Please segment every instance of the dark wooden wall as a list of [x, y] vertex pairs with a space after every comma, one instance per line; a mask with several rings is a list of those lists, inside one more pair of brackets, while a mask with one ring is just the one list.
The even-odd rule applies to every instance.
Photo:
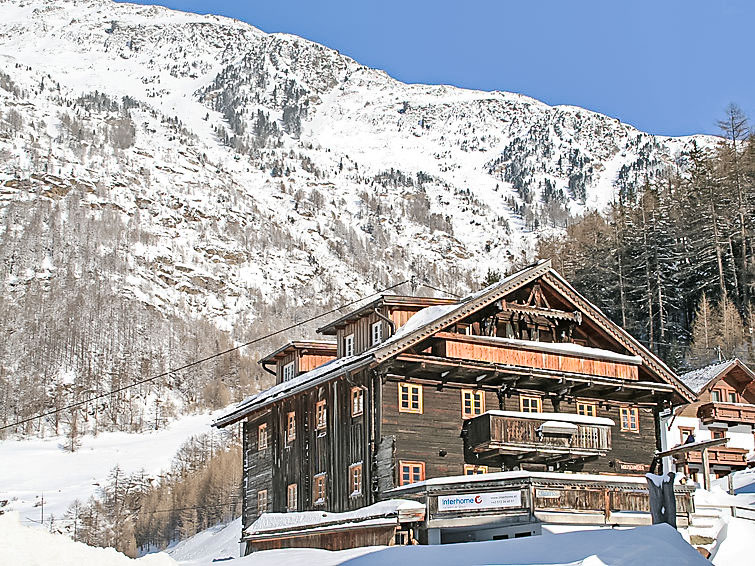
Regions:
[[384, 525], [367, 528], [343, 529], [336, 532], [318, 534], [314, 533], [305, 535], [253, 540], [247, 545], [247, 553], [254, 551], [288, 548], [316, 548], [334, 551], [367, 546], [393, 546], [395, 542], [395, 534], [398, 527], [391, 525]]
[[[244, 499], [242, 513], [242, 522], [244, 530], [258, 517], [257, 508], [257, 501], [258, 491], [268, 489], [268, 507], [273, 493], [273, 472], [274, 436], [270, 422], [271, 412], [267, 412], [258, 416], [254, 415], [243, 423], [243, 447], [244, 483], [243, 487]], [[258, 446], [258, 426], [263, 423], [268, 423], [268, 448], [260, 450]]]

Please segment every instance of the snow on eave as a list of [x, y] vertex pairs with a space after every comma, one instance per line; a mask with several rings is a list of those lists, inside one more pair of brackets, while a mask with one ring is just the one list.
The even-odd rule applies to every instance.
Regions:
[[376, 520], [386, 522], [386, 519], [391, 519], [390, 523], [397, 524], [399, 511], [417, 511], [425, 509], [425, 505], [414, 501], [399, 499], [390, 499], [351, 511], [337, 513], [321, 511], [306, 511], [282, 513], [264, 513], [244, 531], [245, 535], [258, 535], [283, 531], [290, 533], [331, 526], [362, 525]]
[[516, 347], [554, 353], [562, 355], [583, 357], [593, 359], [636, 365], [641, 365], [643, 360], [638, 356], [631, 356], [614, 352], [607, 350], [583, 346], [571, 343], [553, 343], [532, 341], [499, 337], [477, 336], [472, 336], [471, 339], [499, 344], [507, 344]]
[[310, 388], [319, 385], [344, 373], [362, 368], [371, 362], [373, 356], [368, 352], [361, 354], [332, 360], [312, 370], [287, 381], [281, 383], [248, 397], [237, 404], [224, 415], [213, 422], [212, 426], [218, 428], [224, 427], [240, 420], [250, 413], [261, 409], [279, 400], [286, 398]]
[[593, 417], [585, 415], [566, 413], [537, 413], [513, 411], [491, 410], [482, 414], [487, 414], [499, 416], [526, 419], [555, 421], [562, 422], [586, 424], [612, 426], [616, 425], [612, 419], [604, 417]]

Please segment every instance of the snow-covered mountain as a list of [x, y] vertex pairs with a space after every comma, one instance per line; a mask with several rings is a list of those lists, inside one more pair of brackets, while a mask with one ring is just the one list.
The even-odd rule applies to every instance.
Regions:
[[[466, 292], [489, 268], [500, 269], [528, 253], [539, 230], [558, 230], [567, 214], [604, 206], [635, 180], [659, 176], [679, 165], [681, 153], [694, 139], [655, 137], [611, 118], [576, 107], [552, 107], [523, 95], [405, 84], [323, 46], [290, 35], [266, 33], [235, 20], [101, 0], [0, 0], [0, 285], [8, 338], [0, 348], [0, 375], [19, 375], [19, 349], [33, 354], [28, 331], [44, 332], [50, 343], [78, 331], [34, 370], [66, 384], [74, 383], [96, 355], [120, 359], [127, 379], [144, 370], [133, 353], [146, 351], [169, 366], [175, 347], [150, 316], [133, 326], [134, 312], [156, 313], [192, 327], [198, 320], [239, 340], [291, 321], [290, 306], [336, 304], [412, 276], [452, 291]], [[113, 319], [121, 330], [104, 352], [81, 328], [97, 328], [98, 345]], [[56, 308], [54, 331], [27, 324]], [[698, 143], [713, 144], [713, 138], [697, 136]], [[180, 331], [171, 340], [184, 342]]]

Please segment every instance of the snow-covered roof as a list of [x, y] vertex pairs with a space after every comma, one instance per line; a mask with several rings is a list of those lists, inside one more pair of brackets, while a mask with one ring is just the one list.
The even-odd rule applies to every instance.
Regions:
[[492, 410], [485, 413], [486, 414], [507, 417], [537, 420], [542, 420], [563, 422], [584, 424], [612, 426], [616, 424], [612, 419], [603, 417], [594, 417], [583, 415], [567, 413], [539, 413], [510, 411]]
[[567, 474], [560, 472], [540, 472], [520, 470], [516, 471], [495, 472], [483, 474], [450, 476], [433, 478], [394, 488], [389, 493], [401, 494], [400, 492], [426, 487], [435, 487], [455, 484], [478, 483], [485, 483], [503, 480], [531, 479], [536, 480], [540, 479], [572, 481], [582, 481], [604, 483], [628, 483], [646, 485], [646, 479], [640, 476], [610, 475], [571, 473]]
[[272, 387], [248, 397], [234, 406], [225, 414], [213, 422], [213, 426], [221, 427], [234, 422], [253, 409], [259, 409], [277, 400], [316, 385], [336, 375], [363, 367], [371, 361], [371, 354], [369, 351], [362, 354], [334, 359], [308, 372], [302, 374], [290, 380], [282, 382]]
[[397, 523], [399, 512], [408, 511], [413, 513], [424, 512], [425, 505], [417, 502], [400, 499], [385, 500], [353, 511], [337, 513], [318, 511], [307, 511], [283, 513], [264, 513], [246, 529], [245, 534], [250, 535], [286, 530], [287, 532], [305, 529], [317, 528], [337, 524], [341, 525], [348, 524], [374, 524], [375, 519], [390, 519], [390, 523]]
[[733, 364], [738, 361], [734, 359], [712, 364], [686, 373], [680, 376], [681, 381], [698, 395], [705, 387], [709, 383]]

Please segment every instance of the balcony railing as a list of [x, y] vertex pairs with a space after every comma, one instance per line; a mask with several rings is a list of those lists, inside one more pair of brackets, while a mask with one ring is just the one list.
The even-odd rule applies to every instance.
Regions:
[[569, 343], [554, 343], [530, 341], [442, 332], [437, 334], [433, 353], [441, 357], [483, 361], [497, 364], [554, 371], [633, 380], [638, 380], [638, 367], [641, 362], [639, 358], [599, 349], [584, 347]]
[[[707, 448], [708, 452], [709, 464], [716, 464], [738, 466], [746, 467], [747, 461], [747, 455], [748, 451], [745, 449], [723, 446]], [[692, 451], [678, 455], [677, 461], [681, 463], [702, 464], [702, 453]]]
[[513, 456], [522, 461], [539, 461], [561, 455], [570, 458], [583, 458], [602, 455], [611, 449], [611, 427], [614, 423], [611, 419], [591, 417], [565, 413], [527, 413], [504, 411], [490, 411], [465, 422], [467, 447], [478, 454], [493, 453], [503, 456]]
[[698, 407], [698, 416], [705, 425], [714, 422], [719, 422], [749, 424], [755, 424], [755, 405], [717, 402], [711, 402]]

